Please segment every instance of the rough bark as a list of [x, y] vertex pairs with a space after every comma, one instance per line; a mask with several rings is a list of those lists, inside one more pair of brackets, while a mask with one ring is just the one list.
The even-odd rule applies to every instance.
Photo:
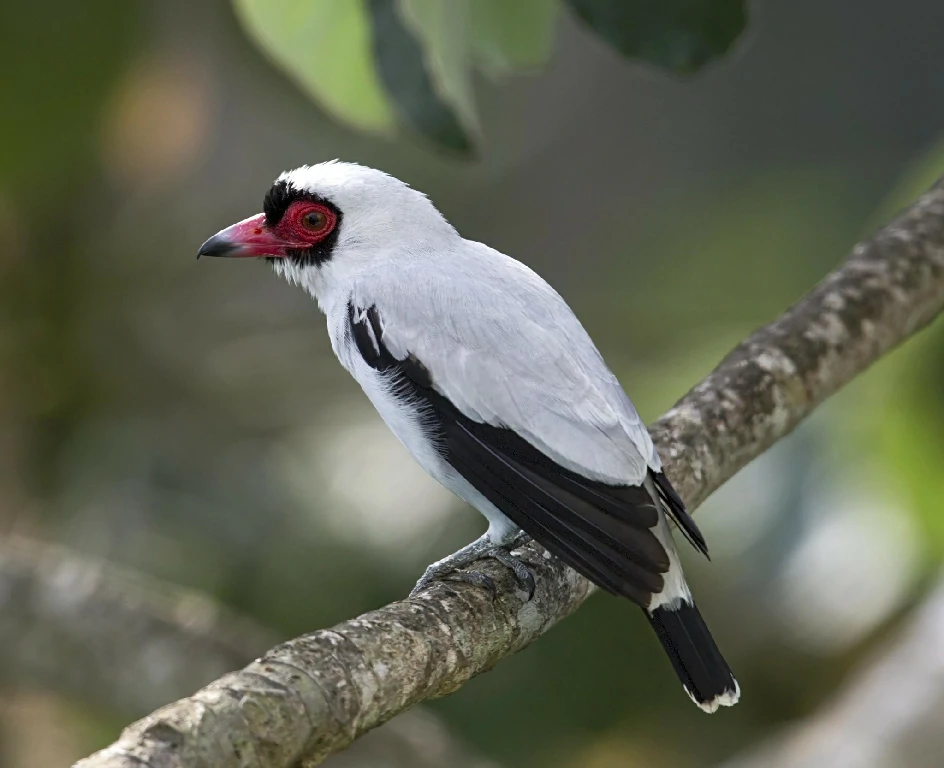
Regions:
[[[0, 714], [38, 721], [35, 728], [5, 734], [7, 741], [34, 740], [48, 724], [43, 718], [45, 699], [24, 694], [30, 689], [51, 692], [110, 713], [139, 716], [247, 662], [277, 641], [272, 633], [242, 617], [233, 614], [202, 593], [169, 585], [129, 569], [109, 564], [61, 546], [12, 536], [0, 544]], [[335, 768], [357, 768], [382, 764], [391, 768], [496, 768], [456, 741], [437, 717], [419, 707], [376, 730], [327, 764]]]
[[34, 687], [62, 694], [109, 712], [140, 715], [254, 658], [279, 639], [254, 623], [234, 615], [201, 593], [167, 585], [138, 573], [79, 554], [63, 547], [18, 537], [0, 540], [0, 657], [0, 687]]
[[[587, 582], [535, 547], [526, 547], [522, 557], [533, 566], [539, 585], [533, 601], [524, 602], [505, 571], [491, 562], [477, 565], [494, 577], [501, 591], [497, 599], [466, 585], [437, 583], [414, 600], [400, 601], [327, 630], [318, 631], [277, 646], [256, 662], [128, 727], [116, 743], [79, 764], [80, 768], [177, 768], [203, 766], [313, 766], [366, 731], [423, 700], [449, 694], [508, 655], [523, 648], [580, 605], [590, 591]], [[652, 427], [668, 474], [693, 509], [740, 468], [790, 431], [821, 402], [883, 354], [929, 322], [944, 307], [944, 183], [940, 182], [895, 221], [855, 249], [846, 262], [782, 317], [753, 334]]]

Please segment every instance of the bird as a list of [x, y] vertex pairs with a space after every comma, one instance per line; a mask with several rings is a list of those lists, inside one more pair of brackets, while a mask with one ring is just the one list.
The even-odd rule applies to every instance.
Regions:
[[535, 586], [533, 573], [512, 551], [531, 539], [603, 590], [641, 606], [688, 695], [706, 713], [737, 703], [741, 689], [701, 616], [685, 580], [669, 521], [706, 557], [706, 541], [671, 484], [645, 424], [574, 312], [554, 289], [526, 265], [482, 243], [463, 238], [426, 195], [383, 171], [337, 159], [282, 172], [264, 195], [263, 211], [220, 231], [201, 245], [197, 256], [264, 258], [278, 275], [307, 292], [324, 314], [333, 352], [362, 389], [388, 427], [429, 475], [485, 516], [489, 527], [479, 539], [427, 567], [410, 596], [416, 596], [436, 580], [458, 577], [487, 588], [495, 585], [482, 572], [457, 570], [490, 556], [511, 569], [531, 600]]

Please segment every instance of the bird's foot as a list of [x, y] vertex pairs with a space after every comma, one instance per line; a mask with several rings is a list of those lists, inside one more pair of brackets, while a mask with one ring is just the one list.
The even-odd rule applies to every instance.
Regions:
[[411, 592], [409, 597], [414, 597], [436, 580], [458, 580], [483, 588], [491, 594], [493, 598], [497, 596], [497, 588], [492, 578], [481, 571], [462, 571], [458, 570], [476, 560], [491, 556], [510, 569], [519, 583], [527, 593], [527, 601], [533, 597], [536, 587], [534, 577], [527, 565], [510, 554], [512, 550], [530, 541], [531, 537], [523, 532], [519, 532], [508, 541], [497, 545], [485, 535], [450, 556], [430, 565]]
[[[534, 577], [529, 567], [511, 554], [510, 550], [516, 547], [503, 548], [497, 547], [488, 552], [489, 556], [495, 559], [512, 571], [519, 585], [523, 587], [527, 594], [526, 602], [532, 599], [536, 589], [536, 585]], [[478, 574], [479, 573], [474, 571], [467, 575]], [[462, 572], [461, 576], [467, 572]], [[479, 574], [483, 576], [486, 574]]]

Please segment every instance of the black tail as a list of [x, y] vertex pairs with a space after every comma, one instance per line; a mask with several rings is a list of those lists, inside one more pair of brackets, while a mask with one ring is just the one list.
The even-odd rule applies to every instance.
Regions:
[[703, 710], [712, 713], [720, 706], [730, 706], [736, 703], [740, 693], [738, 684], [716, 645], [696, 606], [690, 602], [684, 600], [679, 603], [677, 608], [659, 607], [647, 615], [674, 667], [685, 690], [696, 704]]

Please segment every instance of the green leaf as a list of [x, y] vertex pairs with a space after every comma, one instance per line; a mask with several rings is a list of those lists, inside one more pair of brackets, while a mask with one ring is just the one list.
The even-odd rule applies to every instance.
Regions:
[[547, 61], [553, 48], [559, 0], [475, 0], [471, 7], [472, 17], [473, 50], [480, 67], [492, 77], [523, 70], [534, 71]]
[[679, 74], [692, 73], [710, 60], [726, 53], [747, 24], [746, 0], [567, 0], [577, 16], [614, 48], [627, 57], [643, 59]]
[[427, 70], [430, 74], [436, 92], [456, 113], [463, 125], [477, 132], [478, 125], [472, 77], [472, 58], [470, 28], [470, 0], [400, 0], [401, 17], [406, 26], [422, 44]]
[[346, 122], [370, 131], [387, 131], [395, 125], [394, 112], [384, 92], [375, 69], [371, 46], [370, 18], [362, 0], [233, 0], [239, 18], [247, 31], [265, 53], [329, 111]]
[[[401, 119], [420, 133], [439, 145], [464, 154], [471, 153], [472, 144], [456, 113], [453, 103], [458, 103], [460, 85], [458, 80], [451, 80], [450, 102], [440, 95], [440, 87], [446, 90], [445, 81], [437, 83], [432, 74], [432, 56], [428, 64], [419, 35], [413, 32], [399, 15], [396, 0], [368, 0], [372, 24], [374, 54], [380, 77]], [[457, 67], [455, 61], [451, 60], [450, 67]], [[457, 77], [454, 71], [449, 77]]]
[[140, 8], [123, 0], [85, 0], [81, 3], [59, 4], [53, 13], [45, 3], [2, 2], [0, 8], [0, 101], [4, 106], [0, 123], [0, 184], [13, 186], [22, 182], [37, 188], [61, 185], [68, 175], [91, 164], [101, 123], [101, 112], [127, 63], [136, 41], [134, 31], [139, 23]]

